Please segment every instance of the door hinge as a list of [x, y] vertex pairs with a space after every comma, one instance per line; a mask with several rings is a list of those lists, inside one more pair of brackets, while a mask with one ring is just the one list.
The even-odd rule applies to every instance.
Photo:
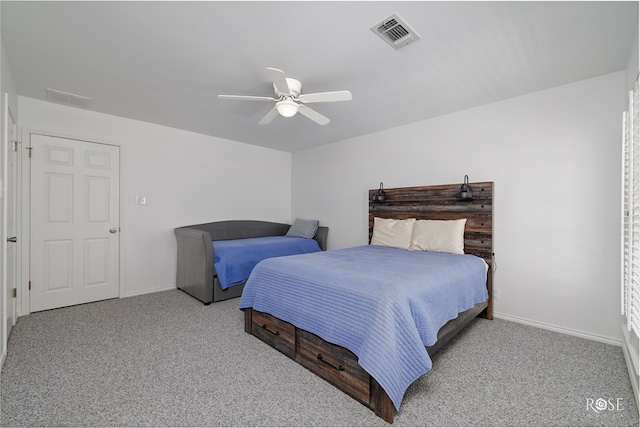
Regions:
[[31, 280], [29, 280], [28, 283], [28, 289], [30, 292], [31, 288]]
[[12, 297], [15, 298], [17, 297], [17, 288], [13, 288], [12, 291]]
[[19, 142], [16, 140], [17, 141], [13, 141], [13, 151], [16, 152], [18, 151], [18, 146]]
[[32, 158], [32, 152], [33, 148], [31, 147], [27, 147], [26, 150], [28, 150], [28, 154], [29, 158]]

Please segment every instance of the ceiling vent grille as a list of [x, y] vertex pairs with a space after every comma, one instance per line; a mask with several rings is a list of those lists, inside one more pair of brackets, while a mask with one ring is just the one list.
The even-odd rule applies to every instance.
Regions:
[[78, 107], [88, 108], [90, 105], [92, 100], [89, 98], [65, 92], [47, 88], [46, 92], [48, 100], [73, 106]]
[[412, 42], [420, 39], [420, 36], [403, 21], [397, 14], [393, 14], [379, 23], [370, 28], [372, 31], [377, 34], [386, 42], [397, 50], [406, 45]]

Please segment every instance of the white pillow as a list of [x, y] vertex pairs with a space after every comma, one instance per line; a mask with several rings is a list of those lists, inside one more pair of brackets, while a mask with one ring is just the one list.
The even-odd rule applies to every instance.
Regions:
[[413, 226], [416, 220], [415, 218], [403, 220], [395, 219], [386, 219], [374, 217], [374, 222], [373, 233], [371, 241], [371, 245], [385, 246], [405, 249], [409, 249], [412, 234]]
[[457, 254], [464, 254], [464, 232], [467, 219], [461, 219], [457, 220], [419, 220], [415, 222], [409, 250], [415, 250], [441, 252]]

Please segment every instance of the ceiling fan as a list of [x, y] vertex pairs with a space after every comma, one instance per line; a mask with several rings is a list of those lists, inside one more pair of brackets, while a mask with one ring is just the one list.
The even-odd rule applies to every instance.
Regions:
[[304, 94], [300, 94], [302, 85], [300, 81], [287, 77], [283, 71], [273, 68], [267, 68], [269, 76], [273, 82], [275, 97], [234, 95], [218, 95], [219, 100], [220, 99], [264, 101], [276, 101], [275, 105], [259, 122], [260, 126], [268, 124], [279, 114], [285, 117], [292, 117], [298, 112], [315, 122], [321, 125], [325, 125], [329, 123], [329, 119], [307, 106], [308, 103], [323, 102], [350, 101], [352, 98], [350, 91], [346, 90]]

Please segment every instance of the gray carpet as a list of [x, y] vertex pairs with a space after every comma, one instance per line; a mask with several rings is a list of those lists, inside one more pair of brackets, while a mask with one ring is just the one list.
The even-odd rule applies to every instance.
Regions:
[[[206, 306], [178, 290], [112, 300], [32, 314], [19, 319], [10, 336], [8, 355], [0, 377], [1, 426], [381, 426], [388, 425], [363, 406], [281, 354], [243, 331], [243, 313], [237, 309], [238, 298]], [[505, 321], [478, 319], [434, 357], [434, 368], [410, 387], [393, 424], [399, 426], [639, 426], [638, 413], [621, 348]]]

